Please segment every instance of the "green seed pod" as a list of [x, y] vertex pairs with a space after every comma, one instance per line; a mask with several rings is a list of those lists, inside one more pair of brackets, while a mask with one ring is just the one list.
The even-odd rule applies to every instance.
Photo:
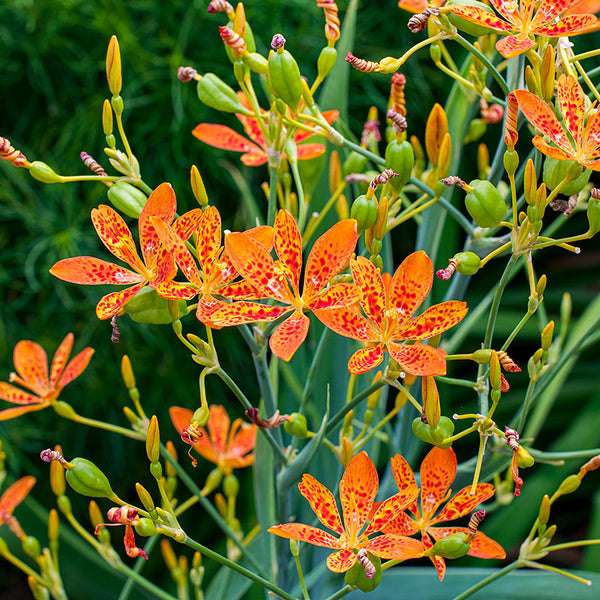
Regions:
[[233, 497], [237, 497], [239, 490], [240, 486], [237, 477], [233, 474], [229, 474], [224, 477], [223, 482], [223, 492], [227, 498]]
[[345, 160], [342, 167], [342, 172], [344, 177], [345, 177], [351, 174], [359, 173], [363, 173], [367, 166], [368, 160], [365, 156], [354, 151], [353, 151], [348, 154]]
[[223, 476], [222, 471], [218, 468], [214, 468], [208, 475], [206, 479], [202, 493], [203, 497], [207, 495], [219, 486], [222, 480]]
[[397, 175], [397, 177], [393, 177], [390, 181], [395, 192], [398, 193], [407, 184], [410, 179], [414, 165], [415, 160], [413, 146], [407, 141], [401, 141], [394, 140], [387, 145], [385, 153], [386, 168], [391, 168]]
[[289, 415], [293, 420], [284, 422], [283, 426], [285, 431], [289, 434], [299, 438], [306, 438], [308, 430], [307, 425], [307, 420], [305, 416], [298, 412], [294, 412]]
[[293, 113], [297, 113], [300, 100], [302, 96], [302, 86], [300, 72], [297, 62], [289, 52], [282, 47], [275, 51], [271, 52], [268, 61], [268, 70], [270, 83], [276, 97], [280, 98], [286, 105], [290, 107]]
[[543, 169], [543, 180], [549, 190], [554, 190], [566, 176], [571, 175], [572, 177], [570, 181], [560, 188], [560, 193], [568, 196], [579, 193], [587, 183], [590, 177], [592, 170], [587, 167], [584, 171], [583, 167], [574, 161], [561, 161], [546, 157]]
[[268, 71], [268, 62], [266, 58], [260, 54], [253, 52], [248, 55], [243, 57], [243, 59], [250, 69], [254, 72], [261, 74], [266, 74]]
[[514, 150], [507, 150], [504, 155], [503, 159], [504, 165], [506, 171], [510, 176], [514, 176], [519, 164], [519, 158], [517, 152]]
[[491, 357], [492, 349], [481, 349], [472, 353], [471, 358], [474, 361], [479, 364], [489, 364]]
[[457, 262], [456, 270], [463, 275], [473, 275], [481, 268], [481, 259], [474, 253], [469, 251], [457, 253], [454, 258]]
[[234, 113], [245, 113], [247, 112], [240, 102], [234, 90], [215, 74], [211, 73], [207, 73], [201, 77], [197, 84], [197, 93], [201, 102], [210, 107], [220, 111]]
[[118, 210], [128, 216], [134, 218], [138, 218], [147, 201], [147, 196], [138, 188], [124, 181], [119, 181], [110, 187], [107, 192], [107, 196], [112, 205]]
[[[476, 37], [479, 37], [490, 33], [490, 29], [484, 26], [473, 23], [464, 19], [459, 16], [452, 13], [448, 13], [449, 21], [458, 29], [463, 32]], [[494, 13], [489, 6], [481, 2], [474, 0], [448, 0], [444, 6], [475, 6], [493, 15]]]
[[447, 559], [456, 559], [466, 555], [470, 548], [470, 545], [468, 540], [469, 536], [466, 533], [460, 532], [448, 536], [436, 542], [428, 553], [440, 556]]
[[62, 177], [59, 175], [45, 163], [38, 161], [34, 161], [29, 168], [29, 172], [32, 177], [44, 183], [59, 183], [62, 181]]
[[[140, 323], [159, 324], [168, 324], [173, 322], [174, 320], [169, 309], [169, 300], [161, 297], [151, 287], [143, 287], [123, 308], [133, 321]], [[189, 312], [185, 301], [181, 300], [178, 303], [181, 317]]]
[[455, 424], [449, 417], [441, 416], [437, 425], [430, 428], [431, 432], [430, 434], [433, 445], [443, 449], [450, 447], [452, 443], [442, 441], [450, 437], [454, 434]]
[[430, 426], [422, 421], [420, 417], [416, 417], [412, 423], [412, 430], [415, 436], [426, 443], [433, 444], [431, 436], [431, 430]]
[[470, 182], [469, 186], [472, 188], [467, 194], [465, 198], [465, 205], [468, 212], [475, 222], [480, 227], [493, 227], [499, 225], [503, 218], [506, 212], [506, 206], [502, 197], [494, 185], [489, 180], [479, 180], [477, 179]]
[[70, 461], [72, 467], [66, 470], [65, 478], [67, 482], [75, 492], [85, 496], [94, 497], [102, 497], [115, 500], [116, 496], [113, 491], [107, 478], [101, 470], [92, 462], [84, 458], [76, 457]]
[[139, 522], [134, 527], [136, 533], [143, 537], [149, 537], [157, 534], [157, 530], [156, 525], [151, 519], [147, 518], [139, 518]]
[[357, 561], [345, 574], [344, 580], [346, 584], [355, 586], [363, 592], [369, 592], [375, 589], [379, 584], [382, 578], [381, 559], [378, 557], [368, 552], [367, 555], [367, 559], [370, 564], [367, 568], [374, 567], [375, 571], [374, 575], [370, 578], [367, 578], [365, 566], [361, 562]]
[[369, 198], [365, 195], [361, 195], [356, 198], [351, 206], [350, 215], [351, 218], [357, 220], [357, 230], [359, 235], [365, 230], [369, 228], [375, 224], [377, 217], [377, 200], [373, 197]]
[[600, 229], [600, 201], [592, 197], [590, 197], [588, 201], [587, 213], [588, 223], [589, 228], [587, 233], [591, 236], [595, 235]]
[[333, 47], [328, 46], [323, 48], [318, 58], [317, 66], [318, 68], [318, 78], [324, 79], [332, 70], [335, 64], [337, 56], [337, 50]]
[[25, 553], [32, 558], [35, 559], [39, 558], [41, 555], [41, 549], [39, 541], [35, 537], [31, 536], [27, 536], [22, 539], [22, 548]]

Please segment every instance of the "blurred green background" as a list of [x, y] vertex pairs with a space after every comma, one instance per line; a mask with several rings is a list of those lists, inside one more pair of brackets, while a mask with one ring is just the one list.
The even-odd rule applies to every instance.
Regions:
[[[175, 77], [179, 65], [192, 65], [200, 72], [212, 71], [233, 85], [233, 76], [217, 32], [225, 16], [206, 14], [207, 1], [158, 1], [4, 0], [0, 5], [0, 84], [2, 91], [0, 132], [31, 160], [43, 160], [64, 175], [86, 172], [78, 156], [84, 150], [106, 166], [100, 116], [107, 90], [104, 62], [109, 36], [117, 34], [122, 54], [126, 129], [146, 182], [152, 187], [169, 180], [175, 188], [181, 212], [196, 206], [188, 185], [190, 165], [198, 165], [212, 203], [220, 209], [226, 227], [232, 229], [248, 225], [234, 177], [241, 176], [259, 206], [265, 206], [260, 184], [267, 179], [266, 168], [244, 168], [234, 154], [210, 148], [192, 137], [191, 131], [198, 122], [222, 122], [236, 128], [236, 118], [214, 112], [198, 102], [193, 84], [184, 85]], [[0, 161], [0, 380], [6, 380], [12, 368], [12, 348], [21, 339], [34, 339], [52, 354], [67, 331], [76, 334], [74, 353], [90, 345], [97, 350], [85, 376], [70, 385], [61, 397], [83, 415], [126, 425], [121, 409], [129, 402], [120, 378], [120, 357], [130, 355], [146, 412], [159, 414], [166, 440], [178, 438], [169, 427], [167, 407], [170, 402], [194, 408], [198, 401], [197, 377], [199, 369], [173, 337], [169, 326], [149, 327], [121, 319], [121, 343], [110, 343], [110, 323], [97, 321], [92, 308], [106, 289], [71, 285], [52, 278], [47, 271], [58, 259], [87, 254], [110, 259], [90, 224], [90, 209], [106, 201], [106, 188], [99, 184], [45, 185], [31, 179], [27, 172]], [[39, 450], [61, 442], [67, 456], [93, 456], [117, 488], [133, 494], [132, 481], [148, 481], [147, 466], [140, 445], [109, 434], [98, 435], [60, 419], [49, 409], [0, 425], [8, 469], [16, 477], [30, 472], [40, 479], [27, 510], [22, 523], [45, 540], [42, 508], [54, 505], [45, 467], [38, 459]], [[600, 445], [600, 400], [597, 358], [591, 349], [579, 358], [559, 395], [536, 447], [578, 449]], [[317, 58], [324, 39], [322, 11], [310, 0], [247, 0], [245, 12], [264, 55], [274, 33], [283, 33], [309, 81], [314, 78]], [[536, 269], [550, 278], [545, 303], [549, 318], [557, 319], [562, 292], [572, 293], [574, 315], [578, 316], [600, 291], [596, 274], [600, 263], [597, 241], [582, 243], [582, 256], [550, 251], [537, 257]], [[415, 40], [405, 27], [409, 14], [397, 9], [394, 1], [375, 3], [363, 1], [359, 5], [354, 54], [374, 60], [404, 52]], [[538, 499], [575, 466], [564, 468], [541, 466], [527, 476], [522, 498], [485, 529], [514, 555], [515, 544], [536, 511]], [[409, 133], [423, 139], [424, 124], [434, 101], [444, 102], [450, 83], [433, 66], [425, 49], [405, 65]], [[81, 561], [82, 549], [67, 536], [64, 545], [67, 588], [73, 598], [114, 597], [119, 585], [91, 552]], [[600, 534], [600, 500], [597, 477], [589, 476], [578, 493], [561, 505], [565, 510], [559, 521], [566, 540]], [[390, 78], [351, 71], [348, 126], [359, 137], [369, 106], [375, 105], [384, 115]], [[237, 332], [223, 330], [216, 341], [224, 365], [244, 387], [247, 397], [259, 401], [253, 366], [246, 360]], [[528, 292], [521, 274], [506, 292], [497, 337], [503, 340], [525, 312]], [[0, 599], [30, 597], [22, 575], [0, 561]], [[467, 295], [468, 304], [474, 308], [503, 270], [499, 260], [474, 280]], [[510, 355], [523, 367], [539, 343], [538, 325], [533, 318]], [[499, 411], [498, 423], [510, 417], [522, 398], [527, 375], [515, 375]], [[554, 559], [559, 566], [600, 570], [597, 552], [567, 551]], [[209, 398], [228, 406], [233, 418], [242, 412], [221, 383], [208, 378]], [[400, 259], [413, 249], [415, 231], [409, 226], [394, 234], [394, 255]], [[444, 412], [450, 415], [473, 400], [444, 385]], [[439, 269], [463, 242], [458, 231], [450, 229]], [[155, 556], [147, 567], [169, 589], [175, 589]], [[463, 345], [474, 350], [481, 340], [483, 320]], [[207, 519], [203, 519], [201, 537], [209, 542], [219, 534]], [[598, 44], [598, 33], [577, 44], [580, 51]], [[193, 475], [201, 484], [210, 467], [200, 465]], [[578, 233], [585, 227], [580, 214], [568, 229]], [[201, 333], [198, 324], [188, 316], [185, 331]], [[240, 503], [243, 517], [252, 518], [252, 503]], [[489, 127], [491, 143], [500, 136], [500, 125]], [[467, 459], [473, 452], [471, 443], [457, 448]], [[435, 294], [440, 298], [447, 288], [436, 282]], [[249, 472], [240, 475], [247, 490], [251, 484]], [[457, 62], [463, 53], [457, 46], [450, 46]], [[475, 156], [476, 143], [469, 145], [466, 156]], [[85, 523], [85, 502], [77, 503]], [[93, 590], [99, 580], [108, 587]], [[342, 18], [347, 3], [339, 1]], [[465, 169], [464, 179], [476, 176]]]

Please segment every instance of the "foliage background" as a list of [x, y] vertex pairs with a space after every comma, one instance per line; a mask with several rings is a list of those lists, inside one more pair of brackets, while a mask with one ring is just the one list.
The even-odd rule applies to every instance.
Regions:
[[[234, 155], [205, 146], [191, 136], [191, 129], [200, 121], [235, 123], [198, 103], [193, 85], [184, 86], [176, 78], [177, 66], [191, 64], [201, 72], [212, 71], [232, 83], [229, 63], [222, 52], [217, 28], [223, 16], [206, 14], [207, 0], [159, 2], [152, 0], [86, 2], [82, 0], [5, 0], [0, 5], [0, 85], [2, 92], [0, 131], [31, 160], [44, 160], [62, 174], [83, 173], [79, 152], [85, 150], [102, 163], [103, 136], [100, 121], [101, 105], [107, 94], [104, 65], [106, 47], [111, 34], [118, 35], [123, 61], [126, 128], [144, 177], [153, 188], [164, 180], [172, 182], [183, 210], [194, 206], [187, 179], [192, 162], [202, 173], [211, 200], [223, 214], [226, 228], [241, 227], [244, 219], [235, 177], [241, 176], [260, 207], [264, 199], [258, 185], [267, 177], [266, 170], [244, 168]], [[131, 357], [147, 413], [157, 413], [162, 424], [168, 424], [167, 405], [175, 403], [193, 408], [197, 401], [197, 368], [180, 345], [173, 343], [169, 327], [149, 327], [121, 319], [122, 338], [119, 346], [110, 343], [110, 324], [96, 320], [92, 310], [103, 290], [68, 285], [49, 276], [48, 268], [62, 257], [88, 254], [108, 257], [89, 222], [90, 209], [106, 201], [105, 186], [90, 184], [51, 186], [32, 180], [27, 173], [2, 163], [0, 167], [0, 378], [5, 380], [12, 369], [12, 349], [19, 339], [34, 339], [52, 353], [68, 330], [76, 334], [75, 352], [90, 344], [97, 352], [85, 376], [70, 385], [64, 397], [83, 415], [123, 424], [122, 408], [128, 401], [119, 373], [120, 356], [125, 353]], [[47, 507], [53, 499], [38, 454], [41, 449], [58, 442], [68, 445], [68, 454], [94, 457], [108, 474], [116, 489], [131, 489], [131, 482], [148, 478], [138, 445], [113, 435], [90, 435], [90, 430], [63, 422], [49, 410], [0, 425], [9, 470], [16, 477], [27, 472], [40, 476], [28, 509], [24, 524], [44, 539], [42, 504]], [[536, 446], [575, 449], [600, 445], [600, 396], [597, 359], [592, 351], [579, 359], [568, 381], [559, 394]], [[321, 12], [310, 0], [247, 0], [246, 14], [264, 53], [273, 33], [284, 33], [305, 74], [312, 78], [323, 41]], [[579, 315], [599, 292], [598, 279], [591, 276], [600, 265], [597, 241], [583, 243], [583, 256], [550, 251], [538, 258], [539, 269], [550, 278], [545, 303], [549, 318], [558, 319], [562, 290], [571, 291], [574, 315]], [[389, 1], [360, 3], [354, 53], [375, 60], [387, 55], [398, 56], [415, 41], [405, 26], [408, 16]], [[574, 467], [540, 466], [527, 475], [522, 500], [485, 525], [486, 531], [513, 553], [542, 493]], [[423, 126], [434, 101], [444, 99], [450, 83], [433, 67], [425, 50], [406, 64], [409, 132], [423, 138]], [[589, 476], [577, 494], [560, 502], [564, 512], [558, 523], [567, 539], [600, 536], [600, 495], [595, 478]], [[351, 72], [348, 124], [358, 137], [369, 106], [386, 109], [389, 78]], [[106, 568], [78, 546], [71, 535], [62, 544], [73, 556], [73, 568], [64, 561], [73, 598], [90, 597], [90, 582], [101, 580], [110, 589]], [[247, 396], [257, 398], [253, 370], [240, 354], [237, 333], [224, 330], [216, 342], [229, 371], [247, 386]], [[505, 294], [498, 335], [507, 335], [523, 313], [528, 293], [520, 276]], [[553, 555], [561, 566], [600, 570], [600, 557], [594, 549]], [[474, 307], [497, 278], [503, 265], [492, 264], [472, 283], [466, 300]], [[523, 367], [540, 340], [534, 318], [512, 356]], [[24, 579], [0, 561], [0, 598], [16, 598]], [[511, 378], [512, 391], [503, 398], [502, 415], [508, 418], [521, 399], [526, 375]], [[395, 237], [394, 254], [401, 258], [413, 248], [414, 232], [410, 225]], [[443, 387], [445, 413], [450, 415], [472, 400]], [[234, 416], [241, 413], [220, 385], [209, 379], [209, 393], [213, 401], [228, 404]], [[449, 228], [442, 262], [460, 248], [460, 234]], [[213, 540], [217, 533], [205, 519], [201, 539]], [[581, 51], [598, 44], [598, 33], [577, 44]], [[480, 342], [481, 327], [464, 343], [472, 349]], [[242, 475], [243, 489], [250, 495], [250, 475]], [[458, 451], [468, 458], [475, 449], [460, 445]], [[150, 571], [162, 568], [156, 557], [149, 566]], [[194, 474], [201, 483], [204, 472], [200, 466]], [[435, 293], [440, 297], [446, 289], [438, 283]], [[498, 129], [490, 131], [490, 141], [498, 138]], [[177, 438], [163, 425], [164, 436]], [[341, 16], [347, 3], [339, 1]], [[474, 157], [476, 145], [466, 151]], [[460, 173], [465, 180], [476, 174]]]

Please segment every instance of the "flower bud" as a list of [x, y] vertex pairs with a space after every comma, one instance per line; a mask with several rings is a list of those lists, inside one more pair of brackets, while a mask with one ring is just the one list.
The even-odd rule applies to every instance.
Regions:
[[335, 65], [336, 60], [337, 56], [337, 52], [335, 48], [327, 46], [323, 48], [318, 58], [317, 66], [318, 70], [318, 77], [321, 79], [325, 79], [332, 70]]
[[62, 182], [63, 178], [50, 168], [45, 162], [35, 161], [30, 163], [29, 170], [30, 175], [35, 179], [47, 184]]
[[57, 497], [57, 505], [61, 512], [67, 516], [72, 514], [72, 511], [70, 499], [64, 494]]
[[106, 70], [108, 85], [113, 96], [119, 96], [122, 84], [121, 71], [121, 59], [119, 46], [117, 38], [114, 34], [110, 39], [106, 59]]
[[227, 498], [234, 498], [238, 496], [240, 486], [237, 478], [232, 472], [224, 477], [223, 482], [223, 492]]
[[223, 477], [223, 472], [218, 468], [214, 468], [208, 475], [201, 493], [205, 496], [212, 492], [219, 486], [221, 482]]
[[59, 539], [59, 529], [60, 525], [58, 513], [54, 508], [49, 511], [48, 522], [48, 538], [51, 545]]
[[156, 415], [153, 415], [148, 426], [146, 438], [146, 450], [148, 458], [151, 463], [157, 463], [160, 457], [160, 434], [158, 421]]
[[71, 405], [63, 401], [58, 400], [52, 403], [52, 407], [56, 413], [60, 416], [64, 418], [73, 419], [77, 417], [77, 415]]
[[149, 537], [157, 534], [157, 529], [155, 523], [150, 518], [141, 517], [136, 525], [134, 525], [134, 528], [137, 533], [143, 537]]
[[[64, 469], [59, 461], [52, 461], [50, 464], [50, 483], [53, 493], [57, 496], [63, 495], [66, 489]], [[53, 449], [61, 454], [62, 454], [62, 450], [59, 444]]]
[[575, 475], [570, 475], [562, 481], [557, 491], [557, 495], [564, 495], [572, 493], [576, 491], [579, 487], [581, 483], [581, 479]]
[[35, 560], [41, 557], [41, 547], [39, 541], [35, 537], [31, 536], [25, 536], [21, 541], [23, 551], [29, 556]]
[[102, 121], [103, 131], [105, 136], [112, 135], [113, 131], [113, 114], [110, 102], [108, 99], [105, 99], [103, 104], [102, 117]]
[[136, 387], [136, 383], [134, 374], [132, 368], [130, 359], [127, 355], [123, 355], [121, 362], [121, 372], [123, 380], [127, 389], [131, 389]]
[[550, 500], [548, 494], [544, 495], [544, 496], [540, 505], [539, 514], [539, 520], [541, 524], [547, 524], [549, 518], [551, 505]]
[[422, 394], [424, 406], [424, 409], [428, 424], [432, 427], [434, 427], [438, 424], [441, 415], [440, 400], [439, 392], [435, 380], [433, 376], [422, 376]]

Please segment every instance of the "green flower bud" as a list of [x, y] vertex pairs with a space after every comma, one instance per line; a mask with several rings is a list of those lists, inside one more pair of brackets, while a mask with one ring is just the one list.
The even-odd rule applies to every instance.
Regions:
[[368, 163], [368, 159], [363, 155], [357, 152], [353, 151], [348, 154], [343, 164], [342, 169], [344, 177], [348, 175], [358, 173], [362, 173], [366, 168]]
[[22, 539], [22, 548], [25, 553], [32, 558], [35, 559], [39, 558], [41, 555], [41, 549], [39, 541], [35, 537], [31, 536], [27, 536]]
[[71, 461], [71, 467], [66, 470], [65, 478], [67, 482], [75, 492], [85, 496], [94, 497], [102, 497], [114, 500], [118, 498], [113, 491], [107, 478], [104, 473], [93, 463], [85, 458], [77, 457]]
[[592, 172], [590, 168], [585, 169], [575, 161], [562, 161], [546, 157], [544, 162], [543, 173], [543, 180], [549, 190], [552, 190], [560, 184], [565, 177], [569, 177], [569, 182], [560, 188], [560, 193], [568, 196], [579, 193], [587, 183]]
[[282, 46], [279, 49], [270, 53], [268, 61], [268, 66], [269, 80], [275, 96], [281, 99], [285, 104], [291, 108], [293, 113], [297, 113], [300, 100], [302, 96], [302, 88], [300, 72], [298, 65], [293, 56], [286, 50]]
[[136, 491], [141, 502], [144, 507], [147, 511], [151, 511], [155, 509], [155, 505], [153, 500], [150, 494], [140, 483], [136, 483], [135, 488], [136, 486]]
[[472, 353], [471, 358], [474, 361], [479, 364], [489, 364], [491, 357], [492, 349], [481, 349]]
[[579, 487], [581, 483], [581, 479], [575, 475], [571, 475], [566, 478], [563, 481], [560, 485], [557, 491], [558, 495], [564, 495], [572, 493], [576, 491]]
[[[161, 324], [173, 323], [173, 319], [169, 307], [169, 300], [161, 297], [151, 287], [143, 287], [123, 308], [133, 321], [140, 323]], [[184, 300], [178, 301], [179, 310], [181, 315], [186, 315], [188, 312], [187, 304]]]
[[52, 403], [52, 407], [59, 416], [66, 418], [72, 419], [78, 416], [71, 406], [71, 405], [63, 401], [58, 400]]
[[138, 188], [125, 181], [118, 181], [109, 188], [107, 192], [108, 199], [115, 208], [127, 216], [134, 218], [138, 218], [147, 201], [147, 196]]
[[506, 212], [506, 206], [502, 197], [494, 185], [489, 180], [479, 180], [477, 179], [470, 182], [469, 186], [472, 188], [467, 194], [465, 198], [465, 205], [468, 212], [475, 222], [480, 227], [493, 227], [499, 225], [503, 218]]
[[220, 111], [234, 113], [246, 113], [247, 111], [240, 102], [234, 90], [221, 79], [213, 73], [207, 73], [200, 78], [197, 84], [197, 93], [201, 102], [210, 107]]
[[454, 422], [447, 417], [441, 416], [438, 423], [435, 427], [432, 427], [422, 421], [420, 417], [415, 418], [412, 423], [412, 430], [415, 436], [425, 442], [444, 449], [450, 447], [451, 443], [444, 443], [443, 440], [450, 437], [454, 434]]
[[233, 474], [229, 474], [224, 477], [223, 482], [223, 492], [227, 498], [235, 497], [238, 495], [240, 486], [237, 477]]
[[147, 431], [146, 442], [146, 450], [149, 461], [153, 463], [158, 462], [160, 455], [160, 433], [158, 420], [155, 414], [151, 418]]
[[266, 74], [268, 71], [268, 62], [266, 58], [260, 54], [253, 52], [244, 57], [244, 60], [250, 69], [254, 72], [261, 74]]
[[463, 275], [473, 275], [481, 268], [481, 259], [474, 253], [469, 251], [457, 253], [454, 258], [457, 262], [456, 270]]
[[407, 184], [410, 179], [414, 165], [415, 160], [413, 146], [407, 141], [402, 141], [394, 140], [387, 145], [385, 153], [385, 160], [386, 168], [391, 168], [397, 175], [397, 177], [393, 177], [390, 181], [395, 192], [398, 193]]
[[222, 471], [218, 468], [214, 468], [209, 474], [206, 479], [202, 493], [203, 496], [206, 496], [218, 487], [222, 481], [223, 475]]
[[469, 536], [467, 533], [460, 532], [448, 536], [436, 542], [431, 549], [426, 552], [426, 554], [435, 555], [448, 559], [457, 559], [467, 554], [470, 548], [470, 545], [468, 540]]
[[551, 506], [549, 496], [545, 494], [540, 505], [539, 514], [539, 520], [541, 524], [546, 525], [549, 519], [550, 511]]
[[72, 514], [72, 511], [70, 499], [64, 494], [57, 497], [57, 505], [63, 514], [68, 515]]
[[318, 77], [323, 80], [332, 70], [335, 64], [337, 56], [337, 50], [333, 47], [328, 46], [323, 48], [318, 58], [317, 66], [318, 68]]
[[358, 560], [345, 574], [344, 580], [346, 584], [355, 586], [363, 592], [369, 592], [375, 589], [379, 584], [382, 578], [381, 559], [371, 553], [367, 553], [367, 559], [370, 564], [368, 567], [374, 567], [375, 571], [374, 575], [368, 579], [365, 567]]
[[35, 161], [30, 164], [29, 171], [30, 175], [34, 178], [44, 183], [52, 184], [50, 183], [58, 183], [62, 182], [62, 177], [59, 175], [45, 163], [40, 161]]
[[[490, 29], [484, 26], [466, 20], [459, 16], [452, 13], [448, 13], [449, 21], [460, 31], [476, 37], [479, 37], [490, 33]], [[476, 0], [448, 0], [444, 6], [475, 6], [493, 15], [495, 14], [488, 5]]]
[[517, 152], [513, 150], [507, 150], [504, 155], [504, 165], [506, 172], [513, 177], [518, 167], [519, 162], [519, 158]]
[[149, 537], [157, 534], [157, 529], [155, 523], [151, 519], [142, 517], [143, 518], [139, 518], [139, 522], [134, 526], [136, 533], [143, 537]]
[[292, 420], [284, 422], [283, 426], [285, 431], [289, 434], [299, 438], [306, 438], [308, 429], [307, 426], [307, 419], [303, 414], [296, 412], [289, 414]]
[[357, 230], [359, 235], [365, 230], [374, 225], [377, 219], [377, 200], [373, 197], [369, 198], [364, 194], [357, 197], [352, 204], [350, 212], [350, 217], [357, 221]]
[[520, 468], [529, 468], [535, 463], [535, 459], [531, 456], [527, 450], [521, 446], [520, 446], [516, 453], [517, 459], [517, 463]]

